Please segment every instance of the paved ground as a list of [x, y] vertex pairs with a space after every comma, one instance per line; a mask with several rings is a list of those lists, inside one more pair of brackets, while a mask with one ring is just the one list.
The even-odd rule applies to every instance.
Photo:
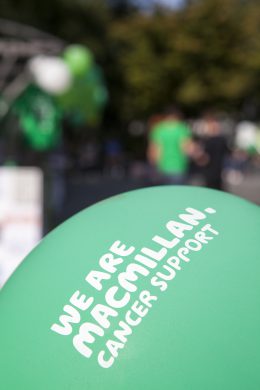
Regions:
[[[77, 212], [97, 202], [117, 194], [128, 191], [140, 188], [147, 187], [149, 184], [143, 180], [135, 180], [127, 178], [118, 179], [95, 177], [80, 176], [76, 178], [74, 177], [69, 180], [67, 184], [67, 193], [65, 201], [65, 206], [58, 222], [65, 220]], [[226, 187], [230, 193], [234, 194], [260, 205], [260, 174], [251, 174], [247, 174], [239, 184], [232, 184], [226, 183]], [[203, 182], [198, 178], [194, 178], [192, 184], [201, 186]]]
[[244, 198], [250, 201], [259, 205], [260, 205], [260, 175], [258, 174], [247, 174], [242, 182], [236, 185], [232, 184], [234, 185], [229, 184], [228, 187], [229, 192]]

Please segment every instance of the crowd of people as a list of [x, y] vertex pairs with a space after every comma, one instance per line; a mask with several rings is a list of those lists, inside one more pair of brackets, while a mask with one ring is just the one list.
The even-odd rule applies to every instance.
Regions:
[[152, 170], [153, 181], [157, 184], [189, 184], [194, 173], [202, 179], [202, 184], [210, 188], [221, 190], [225, 190], [225, 182], [229, 181], [233, 184], [237, 184], [242, 180], [247, 168], [252, 166], [259, 167], [260, 157], [260, 130], [256, 124], [248, 121], [234, 122], [220, 117], [212, 112], [207, 112], [199, 119], [185, 122], [180, 111], [175, 108], [169, 108], [164, 115], [153, 117], [149, 123], [147, 157]]
[[70, 132], [65, 126], [62, 139], [58, 146], [47, 153], [37, 153], [29, 149], [27, 145], [19, 139], [9, 145], [8, 140], [2, 139], [0, 146], [0, 164], [6, 165], [13, 161], [19, 166], [37, 166], [41, 168], [44, 174], [45, 182], [45, 201], [47, 209], [56, 215], [62, 215], [71, 186], [76, 182], [82, 185], [83, 198], [98, 184], [101, 193], [107, 185], [116, 187], [115, 192], [138, 187], [169, 184], [183, 185], [194, 184], [220, 190], [229, 190], [242, 183], [244, 178], [254, 170], [260, 173], [260, 127], [255, 123], [248, 121], [233, 121], [229, 116], [208, 111], [196, 119], [185, 119], [182, 113], [175, 107], [169, 107], [163, 113], [154, 115], [147, 121], [132, 121], [127, 129], [104, 129], [99, 133], [83, 129], [79, 136], [78, 132]]
[[[66, 170], [74, 175], [79, 174], [119, 179], [135, 178], [143, 180], [150, 185], [175, 184], [192, 184], [194, 177], [201, 185], [220, 190], [225, 190], [225, 183], [238, 184], [242, 181], [246, 172], [260, 167], [260, 128], [255, 123], [248, 121], [236, 121], [212, 111], [205, 112], [200, 118], [187, 121], [176, 107], [168, 107], [163, 114], [152, 116], [147, 123], [136, 121], [131, 122], [128, 132], [106, 131], [98, 137], [93, 134], [80, 143], [79, 149], [70, 139], [59, 152], [63, 154]], [[55, 171], [54, 165], [51, 171]]]
[[217, 189], [223, 189], [223, 170], [230, 152], [226, 137], [223, 135], [220, 123], [214, 115], [210, 113], [204, 116], [203, 125], [203, 131], [199, 131], [200, 134], [196, 134], [189, 125], [185, 124], [180, 113], [175, 109], [171, 109], [157, 122], [152, 124], [149, 134], [148, 153], [148, 159], [153, 167], [158, 181], [162, 184], [187, 184], [191, 167], [200, 171], [204, 178], [206, 187]]

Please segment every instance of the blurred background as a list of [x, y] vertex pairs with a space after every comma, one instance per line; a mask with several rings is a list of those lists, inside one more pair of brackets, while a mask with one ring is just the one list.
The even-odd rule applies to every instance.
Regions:
[[260, 205], [260, 0], [79, 0], [1, 0], [0, 11], [0, 287], [23, 258], [39, 241], [48, 232], [75, 213], [96, 202], [121, 192], [153, 185], [178, 184], [205, 186], [236, 194]]

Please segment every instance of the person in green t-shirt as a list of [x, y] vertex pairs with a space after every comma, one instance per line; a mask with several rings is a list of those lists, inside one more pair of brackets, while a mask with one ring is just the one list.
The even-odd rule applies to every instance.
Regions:
[[151, 164], [154, 165], [160, 177], [160, 181], [163, 184], [183, 184], [186, 182], [189, 162], [189, 151], [192, 143], [191, 138], [191, 132], [188, 126], [182, 122], [180, 114], [175, 110], [171, 110], [164, 118], [164, 119], [154, 125], [151, 130], [149, 138], [148, 154], [148, 158]]

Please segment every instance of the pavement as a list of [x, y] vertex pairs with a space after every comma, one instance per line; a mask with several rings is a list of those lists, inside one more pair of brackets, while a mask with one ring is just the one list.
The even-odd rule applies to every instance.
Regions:
[[227, 188], [229, 192], [248, 200], [256, 204], [260, 205], [260, 174], [258, 173], [249, 173], [251, 174], [246, 174], [240, 183], [236, 184], [227, 183]]
[[[78, 177], [73, 177], [67, 181], [67, 191], [62, 214], [59, 219], [59, 223], [65, 220], [71, 216], [89, 206], [107, 198], [128, 191], [149, 186], [146, 180], [142, 179], [124, 178], [117, 179], [113, 178], [98, 176], [80, 176]], [[248, 200], [256, 204], [260, 205], [260, 173], [248, 173], [239, 181], [235, 182], [225, 181], [225, 187], [228, 192]], [[192, 180], [191, 185], [203, 186], [202, 178], [196, 177]]]

